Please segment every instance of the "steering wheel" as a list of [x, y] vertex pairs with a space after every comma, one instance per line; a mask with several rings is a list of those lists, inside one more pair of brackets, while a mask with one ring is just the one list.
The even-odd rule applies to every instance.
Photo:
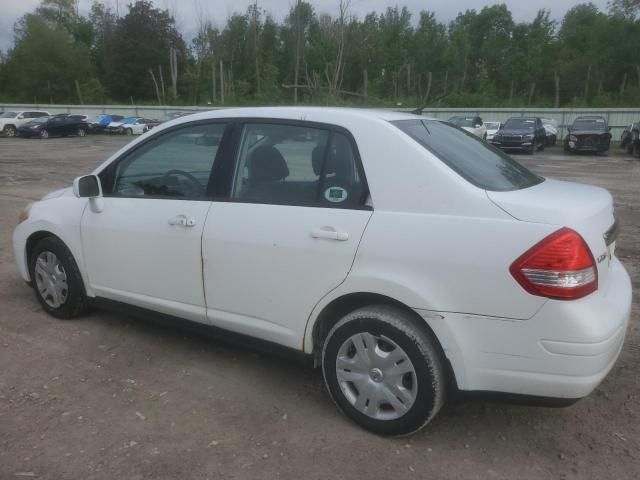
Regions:
[[203, 187], [197, 178], [191, 174], [187, 172], [176, 169], [167, 171], [162, 178], [162, 183], [167, 186], [168, 180], [171, 175], [178, 175], [182, 176], [188, 180], [192, 184], [194, 191], [195, 195], [188, 195], [194, 197], [200, 195], [203, 191]]

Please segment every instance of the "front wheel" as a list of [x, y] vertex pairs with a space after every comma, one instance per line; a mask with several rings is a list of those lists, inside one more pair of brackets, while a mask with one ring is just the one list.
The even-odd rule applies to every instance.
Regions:
[[127, 128], [125, 131], [126, 135], [128, 136], [132, 136], [133, 134], [133, 132], [131, 128]]
[[362, 427], [375, 433], [383, 435], [405, 435], [418, 431], [432, 420], [444, 404], [446, 397], [445, 368], [441, 352], [433, 335], [406, 311], [388, 305], [378, 305], [359, 309], [342, 318], [332, 329], [325, 340], [322, 358], [322, 367], [326, 386], [331, 397], [340, 410]]
[[41, 138], [44, 139], [45, 139], [49, 138], [49, 134], [47, 130], [41, 130], [40, 135]]
[[83, 128], [78, 128], [77, 132], [77, 136], [82, 137], [84, 137], [86, 134], [86, 130]]
[[73, 318], [83, 313], [87, 308], [88, 302], [85, 292], [82, 278], [76, 263], [71, 253], [64, 243], [56, 237], [50, 236], [40, 240], [30, 254], [29, 268], [32, 282], [37, 298], [44, 310], [55, 317], [65, 319]]

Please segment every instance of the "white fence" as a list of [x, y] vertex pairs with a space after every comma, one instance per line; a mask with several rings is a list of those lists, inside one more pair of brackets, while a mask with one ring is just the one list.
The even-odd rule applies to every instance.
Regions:
[[[589, 109], [585, 108], [575, 109], [556, 109], [552, 108], [540, 109], [506, 108], [485, 109], [465, 108], [437, 108], [424, 110], [423, 115], [443, 119], [456, 115], [470, 116], [478, 115], [485, 121], [494, 121], [505, 122], [508, 118], [516, 116], [530, 116], [554, 119], [560, 128], [560, 139], [566, 134], [566, 127], [571, 125], [576, 117], [584, 115], [599, 115], [605, 117], [612, 128], [613, 140], [619, 140], [623, 129], [632, 123], [640, 121], [640, 108], [630, 109]], [[204, 111], [221, 108], [220, 107], [167, 106], [98, 105], [36, 105], [0, 103], [0, 111], [8, 111], [32, 109], [45, 110], [53, 114], [60, 113], [68, 113], [85, 114], [91, 117], [106, 113], [153, 118], [161, 118], [169, 113], [179, 111]], [[410, 111], [412, 109], [400, 108], [396, 110]]]

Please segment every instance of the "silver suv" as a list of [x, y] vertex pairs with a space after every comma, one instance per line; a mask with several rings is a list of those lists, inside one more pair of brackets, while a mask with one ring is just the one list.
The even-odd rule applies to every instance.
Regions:
[[10, 137], [16, 136], [18, 128], [24, 124], [36, 118], [50, 116], [49, 112], [45, 111], [39, 111], [32, 110], [28, 111], [10, 111], [6, 112], [0, 116], [0, 131], [4, 133], [5, 136]]

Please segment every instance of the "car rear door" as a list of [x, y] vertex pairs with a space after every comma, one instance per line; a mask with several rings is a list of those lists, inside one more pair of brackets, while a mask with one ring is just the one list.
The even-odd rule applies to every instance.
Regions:
[[306, 321], [316, 303], [345, 279], [352, 265], [360, 239], [372, 214], [372, 208], [366, 205], [368, 190], [355, 142], [348, 132], [333, 127], [305, 122], [256, 120], [239, 122], [234, 132], [233, 181], [227, 198], [212, 204], [203, 233], [203, 270], [208, 319], [216, 326], [278, 343], [294, 348], [301, 348]]
[[211, 203], [209, 185], [212, 168], [218, 161], [220, 146], [227, 128], [227, 123], [206, 121], [181, 125], [154, 136], [128, 152], [99, 174], [103, 188], [100, 208], [96, 208], [95, 202], [85, 209], [81, 224], [84, 256], [91, 289], [99, 296], [199, 322], [207, 322], [202, 277], [201, 250], [202, 232]]

